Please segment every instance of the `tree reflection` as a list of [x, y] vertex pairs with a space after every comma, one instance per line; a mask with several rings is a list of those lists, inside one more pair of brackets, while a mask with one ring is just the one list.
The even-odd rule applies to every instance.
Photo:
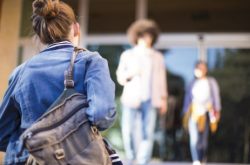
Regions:
[[218, 132], [210, 139], [209, 161], [232, 162], [240, 162], [249, 163], [250, 159], [249, 151], [250, 131], [250, 109], [250, 66], [250, 50], [224, 50], [225, 56], [217, 55], [217, 68], [210, 73], [217, 79], [220, 86], [221, 91], [222, 103], [222, 117], [220, 123]]

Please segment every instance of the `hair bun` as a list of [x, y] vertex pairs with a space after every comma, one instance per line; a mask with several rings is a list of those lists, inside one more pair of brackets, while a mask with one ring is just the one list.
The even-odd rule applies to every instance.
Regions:
[[57, 6], [57, 5], [59, 2], [59, 0], [35, 0], [33, 3], [33, 14], [35, 14], [45, 18], [46, 19], [51, 19], [57, 16], [59, 12], [59, 10]]

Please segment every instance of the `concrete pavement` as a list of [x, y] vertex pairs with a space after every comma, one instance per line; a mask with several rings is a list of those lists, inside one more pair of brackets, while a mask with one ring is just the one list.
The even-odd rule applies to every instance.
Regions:
[[[150, 162], [149, 165], [192, 165], [192, 163], [190, 162], [163, 162], [158, 160], [154, 160]], [[204, 165], [246, 165], [248, 164], [233, 163], [207, 163]], [[124, 161], [123, 160], [124, 165], [129, 165], [128, 162]]]

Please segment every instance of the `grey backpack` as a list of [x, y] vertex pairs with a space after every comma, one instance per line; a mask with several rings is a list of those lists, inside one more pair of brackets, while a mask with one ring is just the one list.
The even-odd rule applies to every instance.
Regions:
[[97, 128], [91, 125], [87, 117], [85, 112], [88, 105], [86, 98], [83, 94], [77, 92], [74, 88], [73, 74], [74, 62], [78, 53], [81, 49], [75, 48], [74, 52], [72, 56], [69, 68], [65, 72], [65, 89], [59, 97], [43, 115], [29, 128], [22, 134], [21, 138], [24, 148], [28, 150], [32, 158], [35, 160], [36, 164], [43, 165], [108, 165], [112, 164], [110, 159], [102, 137]]

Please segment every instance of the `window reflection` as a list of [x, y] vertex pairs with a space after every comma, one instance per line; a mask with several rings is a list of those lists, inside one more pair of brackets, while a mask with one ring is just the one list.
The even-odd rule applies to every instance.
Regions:
[[218, 132], [211, 139], [209, 147], [210, 149], [209, 156], [211, 161], [217, 161], [215, 160], [234, 162], [239, 162], [239, 160], [247, 160], [249, 156], [249, 152], [250, 122], [249, 123], [250, 113], [249, 109], [250, 105], [250, 82], [249, 84], [250, 76], [250, 49], [231, 49], [213, 48], [209, 48], [207, 54], [207, 60], [209, 67], [210, 71], [210, 75], [216, 78], [220, 86], [220, 90], [222, 102], [222, 111], [220, 125]]
[[174, 48], [172, 49], [164, 50], [165, 58], [165, 63], [167, 67], [168, 71], [174, 74], [181, 76], [184, 80], [186, 86], [193, 78], [193, 71], [194, 65], [198, 58], [198, 50], [195, 48]]

